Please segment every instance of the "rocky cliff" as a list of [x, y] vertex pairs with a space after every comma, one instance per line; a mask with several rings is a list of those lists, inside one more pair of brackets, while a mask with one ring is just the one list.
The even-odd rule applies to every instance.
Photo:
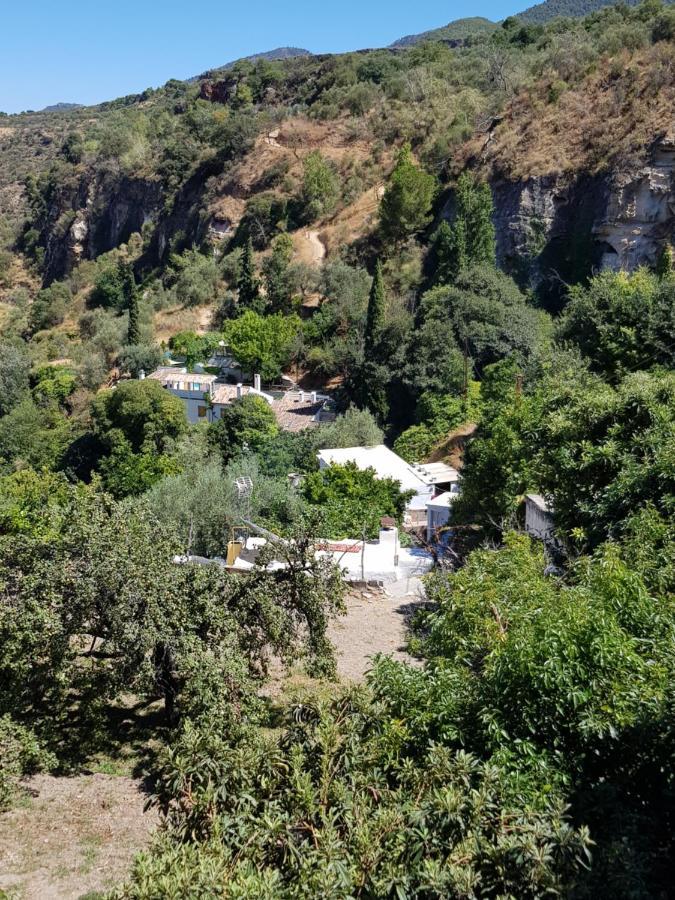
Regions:
[[601, 174], [572, 174], [550, 175], [514, 180], [495, 177], [491, 182], [494, 200], [498, 260], [503, 267], [538, 288], [548, 281], [549, 290], [555, 294], [555, 285], [581, 278], [595, 268], [634, 269], [641, 265], [653, 265], [664, 243], [675, 244], [675, 140], [672, 135], [665, 135], [652, 146], [647, 163], [632, 169], [621, 169]]

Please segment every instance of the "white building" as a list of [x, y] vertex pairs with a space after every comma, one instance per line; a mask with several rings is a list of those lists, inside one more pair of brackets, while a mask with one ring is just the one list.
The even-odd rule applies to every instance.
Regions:
[[553, 538], [554, 530], [554, 522], [551, 508], [543, 496], [536, 494], [527, 494], [525, 497], [525, 529], [528, 534], [537, 539], [544, 541], [549, 541]]
[[414, 526], [425, 525], [427, 521], [427, 504], [439, 494], [448, 491], [457, 493], [459, 489], [459, 473], [453, 468], [443, 463], [419, 464], [408, 463], [383, 444], [372, 447], [358, 447], [320, 450], [317, 455], [321, 470], [333, 464], [344, 465], [352, 461], [362, 472], [370, 468], [374, 470], [376, 477], [381, 479], [390, 478], [400, 482], [402, 492], [413, 491], [414, 493], [407, 506], [406, 524]]
[[455, 483], [452, 486], [450, 491], [443, 492], [432, 499], [427, 505], [427, 542], [431, 543], [436, 540], [439, 534], [439, 530], [447, 526], [450, 520], [452, 505], [459, 493], [459, 485]]
[[[324, 395], [300, 390], [274, 395], [262, 391], [260, 375], [255, 374], [253, 386], [220, 382], [219, 376], [201, 373], [189, 374], [186, 368], [162, 367], [147, 377], [159, 381], [164, 387], [184, 402], [188, 421], [192, 424], [215, 421], [221, 417], [222, 410], [235, 400], [250, 394], [263, 398], [271, 406], [281, 430], [298, 431], [318, 425], [324, 418], [324, 409], [329, 398]], [[326, 419], [334, 418], [330, 413], [326, 413]]]

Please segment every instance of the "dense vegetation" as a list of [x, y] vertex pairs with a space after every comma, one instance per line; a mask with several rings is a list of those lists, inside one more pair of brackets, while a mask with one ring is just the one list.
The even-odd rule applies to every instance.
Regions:
[[[41, 769], [68, 774], [127, 743], [151, 777], [166, 826], [115, 897], [173, 897], [668, 897], [674, 860], [675, 412], [675, 272], [667, 238], [654, 264], [627, 273], [578, 268], [554, 295], [521, 264], [506, 272], [497, 265], [494, 201], [480, 165], [468, 165], [466, 138], [543, 91], [546, 109], [599, 74], [625, 88], [626, 64], [662, 76], [675, 33], [672, 11], [651, 0], [545, 26], [512, 21], [464, 35], [458, 48], [433, 40], [393, 52], [243, 61], [194, 83], [177, 83], [96, 108], [13, 118], [17, 132], [0, 146], [3, 192], [26, 175], [24, 189], [0, 227], [0, 804], [16, 802], [23, 777]], [[347, 691], [333, 684], [293, 706], [264, 699], [270, 664], [300, 662], [317, 678], [335, 678], [335, 661], [326, 628], [344, 604], [340, 572], [314, 554], [318, 538], [376, 537], [383, 515], [402, 522], [406, 501], [398, 483], [346, 465], [318, 471], [316, 450], [386, 442], [411, 462], [463, 456], [461, 492], [453, 507], [449, 552], [426, 583], [428, 609], [416, 621], [410, 647], [420, 667], [378, 659], [365, 685]], [[163, 362], [206, 367], [224, 345], [245, 372], [273, 386], [284, 376], [330, 392], [336, 421], [298, 433], [284, 432], [267, 402], [251, 394], [232, 402], [216, 422], [189, 426], [183, 403], [146, 374]], [[188, 562], [188, 556], [221, 557], [245, 521], [267, 528], [272, 539], [247, 578]], [[522, 533], [523, 496], [534, 491], [550, 502], [556, 541], [537, 546]], [[104, 210], [119, 190], [154, 211], [115, 232]], [[659, 86], [640, 103], [659, 113]], [[327, 254], [307, 261], [302, 240]], [[95, 183], [86, 215], [78, 200]], [[628, 91], [622, 115], [628, 116], [636, 97]], [[213, 222], [233, 226], [210, 237]]]

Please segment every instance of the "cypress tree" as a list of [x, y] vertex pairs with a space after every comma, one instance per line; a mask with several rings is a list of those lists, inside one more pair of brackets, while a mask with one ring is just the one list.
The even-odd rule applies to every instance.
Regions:
[[255, 273], [255, 266], [252, 239], [249, 237], [244, 247], [241, 264], [241, 270], [237, 286], [238, 287], [239, 303], [245, 308], [253, 308], [257, 307], [260, 297], [259, 290], [259, 283]]
[[371, 359], [384, 324], [386, 298], [381, 266], [378, 258], [376, 265], [368, 302], [366, 324], [364, 340], [364, 350], [366, 359]]
[[[465, 240], [458, 248], [459, 233], [455, 233], [448, 222], [444, 220], [437, 230], [434, 241], [434, 250], [436, 265], [434, 281], [438, 284], [451, 284], [461, 266], [458, 265], [458, 254], [465, 256]], [[459, 232], [459, 227], [455, 230]]]
[[140, 344], [139, 306], [138, 292], [135, 283], [130, 290], [130, 294], [128, 302], [128, 310], [129, 314], [127, 343], [130, 345], [136, 345]]

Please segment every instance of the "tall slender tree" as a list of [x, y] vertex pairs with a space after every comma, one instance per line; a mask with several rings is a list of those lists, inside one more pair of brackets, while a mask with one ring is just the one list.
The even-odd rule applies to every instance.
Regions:
[[241, 269], [238, 282], [239, 303], [243, 308], [250, 309], [256, 309], [259, 304], [260, 298], [259, 282], [256, 275], [253, 246], [250, 236], [244, 247], [241, 264]]
[[378, 258], [376, 265], [368, 302], [364, 342], [364, 352], [366, 359], [372, 359], [378, 339], [384, 325], [386, 297], [381, 265]]
[[141, 343], [140, 334], [139, 309], [139, 299], [138, 290], [134, 282], [130, 289], [128, 304], [128, 315], [129, 313], [127, 343], [130, 345], [137, 345]]

